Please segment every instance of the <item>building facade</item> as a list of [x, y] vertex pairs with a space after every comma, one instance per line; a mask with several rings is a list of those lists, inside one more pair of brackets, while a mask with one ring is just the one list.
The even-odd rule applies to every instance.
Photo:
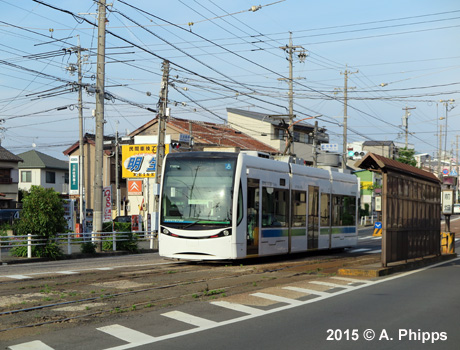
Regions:
[[69, 174], [68, 163], [37, 151], [35, 150], [31, 150], [17, 155], [24, 160], [19, 165], [19, 189], [27, 191], [34, 185], [46, 188], [51, 188], [63, 195], [68, 195], [69, 191]]
[[[231, 108], [227, 108], [227, 117], [229, 125], [234, 128], [249, 135], [255, 139], [268, 145], [277, 150], [281, 153], [285, 153], [288, 146], [287, 131], [289, 120], [287, 116], [280, 116]], [[329, 143], [329, 136], [324, 128], [318, 128], [316, 135], [316, 148], [314, 147], [315, 135], [315, 129], [314, 125], [304, 122], [298, 122], [292, 125], [293, 133], [293, 147], [295, 156], [304, 159], [309, 165], [313, 165], [315, 154], [317, 166], [325, 166], [338, 167], [340, 164], [340, 154], [337, 153], [319, 152], [320, 145]]]
[[18, 163], [22, 162], [22, 158], [13, 154], [4, 148], [5, 147], [0, 146], [0, 209], [13, 209], [17, 208], [18, 204], [19, 196], [18, 186], [19, 180]]

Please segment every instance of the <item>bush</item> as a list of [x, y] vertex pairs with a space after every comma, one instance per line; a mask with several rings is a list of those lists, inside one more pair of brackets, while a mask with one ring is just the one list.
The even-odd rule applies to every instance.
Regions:
[[94, 243], [90, 242], [84, 242], [82, 243], [81, 244], [81, 253], [86, 254], [95, 254], [96, 252], [96, 246]]
[[[31, 234], [43, 240], [44, 245], [36, 246], [32, 246], [32, 255], [38, 257], [47, 257], [53, 259], [57, 259], [62, 256], [62, 252], [54, 239], [58, 233], [66, 231], [66, 223], [64, 217], [64, 211], [63, 202], [58, 193], [51, 189], [46, 189], [40, 186], [32, 186], [29, 192], [23, 192], [23, 208], [21, 213], [21, 217], [16, 226], [17, 231], [19, 235], [24, 235]], [[27, 247], [17, 247], [12, 250], [12, 254], [19, 256], [27, 256]]]
[[[63, 253], [62, 251], [56, 242], [48, 242], [46, 245], [32, 246], [32, 257], [44, 258], [42, 257], [50, 258], [56, 260], [62, 257]], [[18, 257], [28, 257], [28, 246], [24, 245], [14, 247], [11, 251], [11, 254]], [[23, 244], [26, 244], [25, 241], [23, 241]]]
[[[132, 252], [138, 252], [137, 238], [130, 232], [121, 232], [116, 234], [116, 242], [117, 250], [122, 250]], [[102, 248], [107, 251], [109, 250], [113, 250], [113, 236], [106, 236], [104, 239]]]

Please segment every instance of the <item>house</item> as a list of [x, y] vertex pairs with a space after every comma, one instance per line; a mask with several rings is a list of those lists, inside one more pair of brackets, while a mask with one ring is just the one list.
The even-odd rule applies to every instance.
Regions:
[[[288, 116], [282, 116], [256, 112], [232, 108], [227, 108], [227, 114], [228, 124], [233, 128], [249, 135], [255, 139], [268, 145], [281, 153], [285, 153], [288, 145], [287, 131], [289, 120]], [[318, 166], [327, 166], [338, 167], [340, 163], [340, 153], [319, 152], [314, 147], [314, 133], [315, 129], [314, 125], [304, 122], [301, 120], [292, 124], [293, 132], [293, 147], [295, 156], [303, 159], [311, 166], [314, 162], [315, 150], [317, 157], [317, 162]], [[322, 144], [329, 144], [329, 136], [324, 128], [318, 128], [316, 138], [316, 142], [318, 147]]]
[[[93, 209], [94, 193], [95, 159], [95, 135], [93, 134], [86, 133], [83, 138], [83, 154], [84, 158], [83, 167], [83, 178], [86, 208], [92, 210]], [[112, 193], [115, 193], [115, 186], [116, 172], [114, 152], [114, 145], [115, 137], [108, 136], [104, 136], [103, 165], [103, 187], [112, 186]], [[79, 142], [77, 141], [62, 153], [70, 157], [76, 156], [78, 157], [81, 155], [79, 147]], [[121, 185], [122, 194], [126, 195], [126, 187], [123, 182]], [[79, 199], [79, 195], [71, 195], [70, 199]]]
[[[274, 155], [280, 153], [277, 149], [249, 135], [235, 127], [224, 124], [218, 124], [214, 123], [188, 120], [176, 118], [168, 118], [166, 125], [166, 134], [170, 135], [172, 143], [180, 144], [179, 150], [198, 151], [211, 147], [221, 147], [262, 152]], [[137, 129], [128, 135], [129, 137], [142, 136], [152, 136], [158, 134], [158, 118], [155, 118]]]
[[0, 146], [0, 209], [13, 209], [17, 208], [18, 198], [18, 186], [19, 178], [18, 167], [18, 163], [24, 161], [19, 156], [15, 155], [4, 148], [5, 147]]
[[35, 150], [31, 150], [17, 155], [24, 160], [18, 167], [20, 172], [19, 181], [19, 189], [28, 191], [34, 185], [53, 189], [61, 194], [67, 195], [69, 190], [69, 171], [68, 162], [55, 158]]

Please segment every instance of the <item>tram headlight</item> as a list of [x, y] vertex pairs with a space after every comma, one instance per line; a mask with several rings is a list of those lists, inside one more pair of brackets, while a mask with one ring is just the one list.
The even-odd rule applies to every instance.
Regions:
[[163, 227], [162, 233], [168, 235], [170, 234], [170, 231], [168, 229], [164, 228]]
[[221, 233], [225, 236], [229, 236], [230, 235], [230, 231], [229, 230], [225, 230]]

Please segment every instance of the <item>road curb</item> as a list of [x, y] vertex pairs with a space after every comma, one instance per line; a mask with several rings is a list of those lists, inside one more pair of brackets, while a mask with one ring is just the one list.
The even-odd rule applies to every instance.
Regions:
[[380, 264], [376, 264], [353, 267], [341, 268], [338, 271], [338, 275], [343, 276], [377, 277], [386, 276], [394, 273], [407, 271], [424, 267], [440, 262], [447, 261], [458, 257], [455, 252], [454, 254], [449, 254], [436, 256], [432, 256], [406, 262], [398, 263], [394, 265], [386, 267], [382, 267]]

